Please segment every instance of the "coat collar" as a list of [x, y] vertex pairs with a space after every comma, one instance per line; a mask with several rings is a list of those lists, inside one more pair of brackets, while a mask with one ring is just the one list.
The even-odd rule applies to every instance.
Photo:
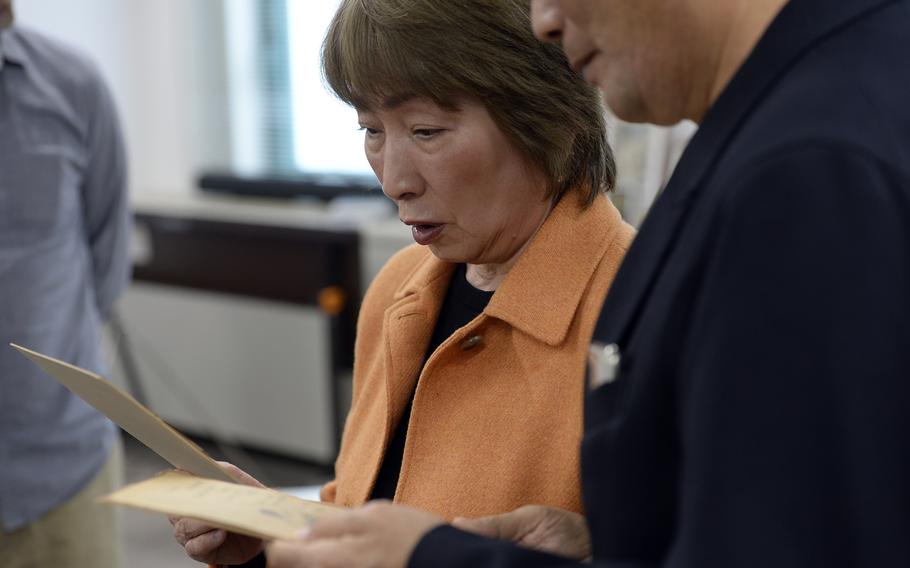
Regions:
[[700, 186], [705, 175], [721, 155], [731, 139], [750, 115], [789, 70], [820, 42], [869, 12], [897, 0], [790, 0], [776, 17], [745, 61], [707, 113], [668, 184], [667, 189], [674, 188], [674, 201], [678, 202], [687, 199], [690, 193]]
[[776, 17], [724, 91], [710, 109], [683, 154], [665, 189], [658, 198], [644, 222], [616, 278], [595, 331], [595, 337], [601, 341], [623, 344], [636, 316], [652, 288], [661, 265], [667, 257], [682, 227], [682, 223], [710, 173], [745, 121], [787, 72], [807, 53], [826, 38], [867, 13], [898, 0], [790, 0]]
[[[484, 312], [488, 316], [497, 318], [549, 345], [559, 345], [568, 333], [583, 295], [607, 248], [621, 232], [628, 229], [617, 210], [605, 196], [601, 196], [586, 210], [582, 210], [578, 192], [573, 191], [564, 196], [552, 211], [527, 248], [494, 294]], [[432, 288], [442, 278], [449, 278], [455, 265], [438, 260], [435, 256], [429, 255], [404, 281], [395, 294], [396, 301]]]
[[624, 229], [624, 223], [618, 211], [605, 196], [601, 196], [586, 210], [582, 210], [578, 192], [572, 192], [563, 197], [493, 296], [485, 311], [488, 315], [499, 319], [551, 346], [559, 345], [567, 335], [585, 291], [607, 248]]
[[22, 40], [19, 34], [17, 26], [15, 25], [0, 31], [0, 57], [2, 57], [4, 64], [14, 64], [24, 67], [29, 63], [26, 52], [22, 44]]

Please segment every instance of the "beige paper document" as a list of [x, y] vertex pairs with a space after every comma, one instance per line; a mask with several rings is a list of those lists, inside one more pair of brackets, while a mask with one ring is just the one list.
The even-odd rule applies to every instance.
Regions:
[[107, 502], [175, 516], [190, 517], [229, 531], [268, 540], [279, 539], [294, 539], [299, 531], [310, 526], [318, 518], [343, 509], [337, 506], [308, 501], [270, 489], [255, 487], [200, 478], [181, 472], [169, 471], [147, 480], [123, 488], [102, 499]]
[[170, 426], [131, 396], [96, 374], [67, 363], [14, 344], [9, 345], [33, 361], [56, 380], [160, 456], [176, 467], [201, 477], [230, 482], [235, 481], [215, 461], [196, 445]]

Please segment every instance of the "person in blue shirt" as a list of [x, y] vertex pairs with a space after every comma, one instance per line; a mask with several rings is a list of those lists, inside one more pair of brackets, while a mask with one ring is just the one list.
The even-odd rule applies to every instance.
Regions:
[[100, 345], [101, 326], [129, 279], [128, 245], [129, 223], [125, 154], [113, 101], [93, 64], [67, 47], [38, 33], [13, 24], [12, 0], [0, 0], [0, 548], [3, 567], [114, 567], [120, 565], [113, 508], [94, 504], [95, 497], [113, 490], [122, 472], [118, 433], [109, 422], [7, 345], [14, 342], [100, 373], [104, 370]]

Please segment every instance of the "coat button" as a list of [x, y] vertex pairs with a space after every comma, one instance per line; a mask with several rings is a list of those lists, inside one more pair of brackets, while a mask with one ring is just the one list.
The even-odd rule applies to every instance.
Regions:
[[468, 337], [461, 342], [460, 347], [462, 351], [467, 351], [475, 348], [483, 343], [483, 335], [477, 334]]

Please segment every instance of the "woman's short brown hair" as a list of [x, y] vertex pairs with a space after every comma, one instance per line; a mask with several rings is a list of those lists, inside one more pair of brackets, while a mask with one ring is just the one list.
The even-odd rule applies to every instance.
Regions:
[[472, 99], [483, 104], [495, 122], [531, 163], [539, 165], [548, 177], [548, 194], [555, 202], [573, 187], [584, 192], [584, 204], [589, 205], [600, 191], [612, 189], [615, 179], [615, 163], [608, 143], [602, 102], [596, 90], [571, 70], [560, 47], [538, 41], [531, 30], [528, 0], [342, 0], [323, 42], [322, 61], [325, 80], [338, 97], [351, 106], [365, 110], [386, 106], [389, 101], [421, 96], [447, 108], [457, 108], [459, 100]]

